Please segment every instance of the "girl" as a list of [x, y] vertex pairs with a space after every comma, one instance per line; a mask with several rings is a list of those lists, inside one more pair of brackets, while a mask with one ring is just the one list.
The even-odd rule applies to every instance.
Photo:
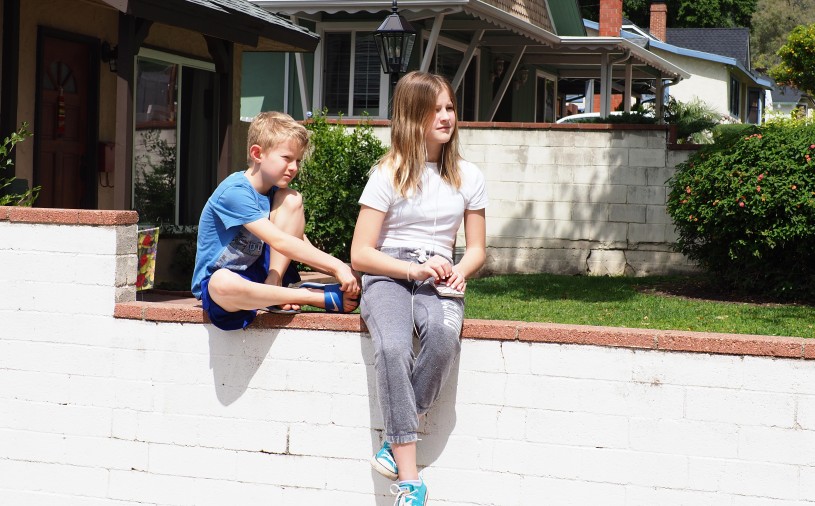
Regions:
[[[485, 258], [485, 209], [487, 202], [484, 178], [477, 168], [459, 156], [455, 95], [450, 83], [444, 77], [422, 72], [411, 72], [400, 79], [394, 91], [390, 150], [373, 169], [360, 199], [361, 208], [351, 248], [352, 267], [364, 273], [361, 314], [373, 339], [378, 395], [386, 432], [384, 445], [371, 460], [374, 469], [399, 483], [391, 486], [398, 506], [424, 506], [427, 501], [427, 487], [417, 470], [416, 446], [419, 415], [425, 414], [436, 399], [459, 352], [466, 280], [483, 265]], [[463, 219], [466, 241], [466, 252], [457, 264], [452, 263], [455, 237]], [[417, 357], [413, 353], [413, 331], [418, 335], [420, 350]]]

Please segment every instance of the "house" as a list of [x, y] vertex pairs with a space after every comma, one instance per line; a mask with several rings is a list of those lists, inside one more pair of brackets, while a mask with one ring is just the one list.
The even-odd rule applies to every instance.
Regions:
[[[594, 36], [586, 36], [576, 0], [400, 0], [398, 10], [419, 32], [409, 67], [446, 75], [457, 90], [461, 120], [467, 121], [553, 122], [565, 113], [565, 97], [575, 86], [582, 90], [587, 79], [599, 80], [606, 114], [610, 109], [611, 80], [619, 80], [630, 95], [640, 86], [662, 87], [663, 82], [676, 82], [688, 76], [681, 68], [620, 36], [620, 23], [609, 16], [606, 29]], [[315, 53], [290, 56], [254, 54], [245, 60], [241, 115], [249, 118], [261, 110], [280, 109], [302, 119], [311, 112], [326, 110], [333, 116], [387, 118], [391, 80], [382, 72], [372, 35], [393, 6], [391, 0], [251, 0], [271, 12], [284, 15], [322, 36]], [[621, 14], [621, 0], [602, 0], [601, 11]]]
[[[698, 98], [719, 111], [727, 121], [750, 123], [758, 123], [762, 121], [765, 105], [764, 92], [772, 87], [771, 81], [752, 70], [750, 64], [749, 28], [666, 28], [667, 7], [664, 1], [653, 1], [651, 5], [651, 19], [648, 31], [629, 23], [622, 26], [622, 37], [636, 43], [688, 72], [690, 76], [681, 82], [671, 83], [666, 92], [678, 100], [685, 102]], [[599, 24], [586, 20], [585, 25], [589, 34], [599, 31]]]
[[815, 98], [811, 95], [796, 88], [791, 86], [784, 86], [774, 83], [771, 90], [767, 92], [766, 107], [767, 113], [773, 116], [790, 117], [793, 112], [805, 117], [812, 117], [815, 106]]
[[320, 39], [313, 32], [271, 14], [244, 0], [32, 0], [0, 0], [3, 14], [2, 79], [0, 114], [4, 138], [24, 121], [35, 135], [17, 146], [13, 176], [43, 187], [36, 205], [43, 207], [99, 209], [141, 209], [139, 186], [150, 174], [163, 174], [167, 201], [151, 202], [166, 212], [157, 218], [168, 224], [196, 224], [203, 204], [217, 183], [245, 159], [244, 147], [236, 144], [235, 124], [239, 121], [237, 93], [240, 88], [240, 68], [243, 57], [251, 51], [312, 52]]

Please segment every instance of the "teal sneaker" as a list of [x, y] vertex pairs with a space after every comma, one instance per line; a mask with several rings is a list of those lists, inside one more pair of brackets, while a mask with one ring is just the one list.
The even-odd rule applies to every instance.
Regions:
[[386, 440], [379, 451], [371, 458], [370, 462], [373, 469], [390, 480], [396, 480], [398, 477], [398, 471], [390, 445]]
[[428, 503], [429, 497], [428, 489], [425, 481], [420, 477], [420, 485], [406, 484], [402, 485], [394, 484], [391, 485], [391, 493], [397, 495], [393, 506], [424, 506]]

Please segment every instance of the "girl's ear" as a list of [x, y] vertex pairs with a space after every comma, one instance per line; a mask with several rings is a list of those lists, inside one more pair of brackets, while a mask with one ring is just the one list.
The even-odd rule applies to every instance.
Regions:
[[255, 162], [260, 162], [260, 160], [262, 153], [262, 149], [259, 145], [255, 144], [254, 144], [250, 146], [249, 151], [249, 155], [251, 159]]

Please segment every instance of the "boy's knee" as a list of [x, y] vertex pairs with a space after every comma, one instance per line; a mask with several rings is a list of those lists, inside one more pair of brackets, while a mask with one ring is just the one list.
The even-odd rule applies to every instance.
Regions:
[[274, 205], [278, 210], [282, 210], [288, 214], [295, 213], [303, 213], [303, 196], [297, 191], [290, 188], [284, 188], [276, 191], [274, 197]]
[[208, 284], [208, 291], [217, 298], [230, 297], [237, 295], [242, 288], [242, 283], [243, 279], [236, 275], [224, 269], [220, 269], [212, 275]]

